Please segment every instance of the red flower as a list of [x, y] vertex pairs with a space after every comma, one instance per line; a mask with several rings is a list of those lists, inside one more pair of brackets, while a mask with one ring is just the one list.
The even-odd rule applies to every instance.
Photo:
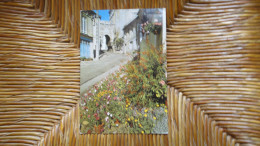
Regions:
[[101, 119], [97, 116], [96, 119], [97, 120]]
[[98, 106], [99, 105], [96, 101], [96, 106]]

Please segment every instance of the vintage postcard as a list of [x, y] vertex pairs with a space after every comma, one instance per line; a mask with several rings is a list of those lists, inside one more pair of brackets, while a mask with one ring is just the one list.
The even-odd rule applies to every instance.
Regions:
[[118, 10], [95, 10], [81, 11], [80, 58], [80, 93], [81, 97], [80, 104], [80, 130], [82, 134], [102, 133], [105, 134], [117, 133], [156, 134], [168, 134], [168, 127], [166, 69], [166, 46], [165, 42], [166, 34], [166, 14], [165, 9], [120, 9]]

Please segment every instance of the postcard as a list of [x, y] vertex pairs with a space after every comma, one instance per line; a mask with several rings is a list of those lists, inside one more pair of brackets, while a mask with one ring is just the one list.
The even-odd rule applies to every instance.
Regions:
[[166, 32], [166, 14], [165, 9], [129, 9], [107, 10], [93, 10], [81, 11], [80, 56], [80, 130], [82, 134], [110, 134], [114, 133], [149, 134], [168, 134], [168, 128], [166, 68], [166, 48], [165, 44]]

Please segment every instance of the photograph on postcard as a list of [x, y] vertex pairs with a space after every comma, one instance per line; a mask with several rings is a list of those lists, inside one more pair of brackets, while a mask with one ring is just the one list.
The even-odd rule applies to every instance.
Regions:
[[107, 10], [82, 10], [80, 26], [81, 31], [80, 36], [80, 130], [82, 134], [97, 134], [101, 133], [106, 134], [116, 133], [151, 134], [168, 134], [167, 94], [166, 65], [166, 46], [165, 42], [166, 36], [166, 22], [165, 9], [158, 8], [156, 9], [129, 9]]

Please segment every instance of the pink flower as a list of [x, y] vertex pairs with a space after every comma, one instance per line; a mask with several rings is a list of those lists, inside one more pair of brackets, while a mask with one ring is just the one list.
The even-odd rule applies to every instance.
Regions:
[[96, 119], [97, 120], [101, 119], [97, 116]]
[[117, 97], [112, 98], [115, 100], [117, 100]]
[[88, 118], [90, 118], [90, 115], [88, 115]]
[[165, 81], [163, 80], [161, 80], [160, 83], [161, 85], [165, 85]]
[[96, 107], [97, 106], [100, 104], [96, 103]]

